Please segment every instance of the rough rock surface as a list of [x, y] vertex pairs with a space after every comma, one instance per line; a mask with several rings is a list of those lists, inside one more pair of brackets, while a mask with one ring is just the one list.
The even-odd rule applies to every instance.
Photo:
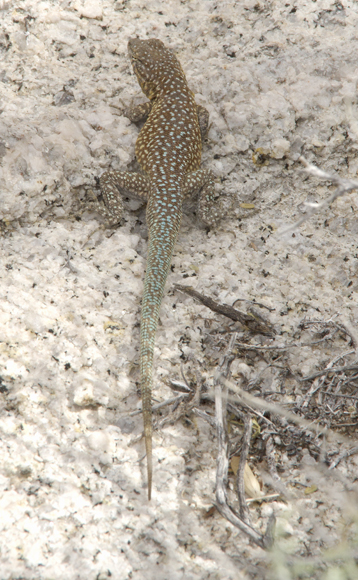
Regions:
[[[155, 399], [162, 401], [172, 396], [167, 380], [181, 378], [180, 362], [191, 362], [210, 386], [215, 369], [200, 344], [217, 317], [187, 297], [172, 291], [173, 283], [189, 283], [200, 291], [232, 305], [239, 297], [259, 301], [274, 309], [269, 318], [289, 341], [303, 317], [327, 320], [336, 315], [354, 328], [358, 321], [357, 274], [358, 192], [343, 197], [292, 234], [280, 236], [277, 231], [301, 217], [305, 201], [321, 201], [330, 194], [331, 185], [303, 175], [298, 158], [302, 154], [316, 165], [345, 177], [358, 178], [357, 54], [358, 50], [358, 3], [351, 1], [239, 1], [119, 0], [0, 1], [0, 216], [2, 228], [0, 292], [1, 429], [0, 456], [0, 579], [125, 580], [265, 578], [269, 558], [216, 513], [205, 517], [214, 500], [216, 443], [215, 432], [199, 418], [164, 426], [154, 434], [154, 498], [147, 504], [142, 442], [132, 444], [143, 428], [140, 415], [128, 416], [138, 405], [138, 326], [146, 248], [144, 208], [129, 200], [123, 227], [106, 231], [90, 199], [95, 180], [104, 170], [132, 168], [137, 130], [122, 113], [127, 105], [144, 101], [125, 52], [129, 36], [157, 37], [176, 51], [198, 102], [210, 110], [211, 126], [202, 161], [216, 173], [227, 217], [217, 229], [209, 232], [198, 226], [190, 204], [185, 214], [163, 303], [157, 339]], [[287, 573], [273, 578], [295, 578], [294, 569], [282, 554], [309, 555], [340, 541], [347, 501], [341, 480], [323, 477], [311, 456], [304, 454], [300, 461], [286, 455], [282, 477], [297, 499], [251, 508], [255, 525], [264, 527], [273, 508], [284, 531], [292, 534], [271, 566]], [[335, 355], [327, 344], [324, 349], [303, 349], [291, 354], [292, 369], [307, 374]], [[353, 456], [336, 467], [341, 476], [352, 482], [357, 463]], [[319, 488], [315, 494], [304, 496], [293, 482], [310, 483], [310, 476]]]

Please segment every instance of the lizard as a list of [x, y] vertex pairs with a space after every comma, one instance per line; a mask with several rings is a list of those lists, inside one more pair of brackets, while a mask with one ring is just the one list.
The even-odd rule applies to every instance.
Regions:
[[121, 220], [123, 209], [122, 194], [133, 194], [147, 200], [146, 219], [148, 230], [148, 251], [141, 310], [140, 347], [140, 377], [145, 444], [147, 461], [148, 498], [151, 499], [153, 466], [152, 461], [152, 410], [153, 362], [154, 344], [161, 302], [182, 215], [182, 203], [185, 196], [200, 191], [198, 209], [201, 220], [208, 226], [214, 226], [221, 215], [215, 205], [214, 174], [209, 170], [200, 169], [202, 141], [207, 132], [209, 115], [205, 108], [196, 104], [193, 92], [189, 88], [182, 67], [173, 52], [165, 46], [161, 40], [153, 38], [145, 40], [131, 37], [128, 43], [128, 53], [133, 69], [143, 93], [148, 97], [149, 101], [132, 109], [127, 115], [134, 122], [146, 120], [137, 138], [134, 152], [143, 173], [115, 171], [106, 171], [100, 178], [100, 188], [104, 203], [103, 209], [112, 226]]

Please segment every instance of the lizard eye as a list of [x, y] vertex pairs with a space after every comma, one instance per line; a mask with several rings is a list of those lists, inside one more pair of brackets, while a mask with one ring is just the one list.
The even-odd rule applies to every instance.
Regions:
[[132, 62], [138, 63], [142, 63], [141, 62], [140, 58], [136, 56], [132, 56], [131, 58]]

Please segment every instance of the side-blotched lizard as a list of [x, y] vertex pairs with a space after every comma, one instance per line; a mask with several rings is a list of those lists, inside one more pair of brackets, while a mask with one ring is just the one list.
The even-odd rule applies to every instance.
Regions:
[[200, 218], [207, 225], [214, 225], [220, 216], [214, 205], [214, 176], [210, 171], [199, 169], [201, 160], [202, 138], [207, 132], [208, 114], [204, 108], [196, 104], [193, 93], [189, 88], [181, 65], [173, 53], [158, 39], [129, 39], [128, 51], [134, 71], [144, 94], [149, 98], [149, 102], [135, 107], [129, 115], [132, 121], [147, 119], [136, 140], [135, 153], [144, 174], [124, 172], [105, 172], [100, 179], [101, 190], [112, 226], [121, 219], [122, 207], [121, 193], [139, 195], [147, 199], [146, 217], [149, 235], [147, 265], [141, 314], [141, 331], [140, 364], [143, 420], [147, 461], [148, 487], [148, 498], [151, 499], [152, 477], [152, 408], [151, 399], [154, 343], [163, 293], [181, 220], [183, 197], [200, 190], [198, 206]]

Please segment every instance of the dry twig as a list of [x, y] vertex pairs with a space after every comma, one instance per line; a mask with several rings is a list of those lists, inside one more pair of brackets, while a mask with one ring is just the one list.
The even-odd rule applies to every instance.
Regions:
[[276, 466], [276, 459], [274, 453], [274, 447], [272, 439], [272, 433], [264, 433], [263, 438], [265, 442], [265, 449], [267, 462], [269, 470], [272, 480], [280, 483], [281, 479], [278, 474]]
[[[330, 367], [331, 363], [328, 364], [325, 370], [319, 371], [318, 371], [308, 376], [300, 378], [299, 381], [302, 382], [314, 379], [318, 377], [325, 376], [328, 374], [332, 373], [336, 373], [345, 372], [349, 370], [358, 370], [358, 365], [356, 364], [347, 365], [342, 367]], [[356, 351], [352, 351], [353, 353]]]
[[252, 429], [252, 420], [250, 416], [246, 414], [244, 420], [244, 432], [242, 440], [242, 444], [241, 448], [239, 466], [236, 475], [236, 489], [239, 500], [240, 508], [240, 516], [242, 520], [249, 524], [251, 524], [250, 514], [247, 505], [245, 496], [245, 492], [244, 473], [250, 446], [251, 433]]
[[195, 298], [211, 310], [227, 317], [234, 321], [238, 322], [251, 331], [251, 332], [271, 336], [275, 333], [273, 326], [256, 311], [255, 312], [247, 313], [240, 311], [227, 304], [220, 304], [216, 301], [198, 292], [191, 287], [176, 284], [175, 288]]

